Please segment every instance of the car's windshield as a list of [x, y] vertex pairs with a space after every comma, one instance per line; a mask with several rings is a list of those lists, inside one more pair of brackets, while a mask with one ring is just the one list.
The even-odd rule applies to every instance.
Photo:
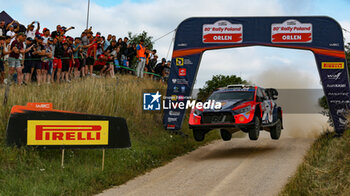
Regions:
[[224, 100], [241, 99], [243, 99], [249, 101], [255, 100], [254, 99], [254, 91], [230, 91], [226, 92], [217, 92], [212, 94], [208, 99], [209, 100], [213, 100], [217, 101]]

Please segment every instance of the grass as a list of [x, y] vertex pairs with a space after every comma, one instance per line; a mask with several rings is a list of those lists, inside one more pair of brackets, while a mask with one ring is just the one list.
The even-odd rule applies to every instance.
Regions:
[[[113, 186], [122, 184], [131, 179], [166, 163], [178, 156], [193, 150], [206, 143], [218, 138], [217, 132], [212, 132], [207, 135], [206, 142], [195, 142], [185, 120], [183, 131], [190, 136], [188, 138], [170, 134], [163, 130], [161, 113], [147, 113], [142, 111], [142, 90], [147, 89], [153, 89], [157, 88], [163, 92], [165, 85], [161, 83], [148, 80], [137, 81], [134, 76], [120, 76], [118, 80], [112, 79], [88, 79], [69, 83], [38, 86], [34, 84], [22, 87], [12, 86], [10, 92], [8, 105], [0, 105], [0, 195], [93, 195]], [[65, 150], [65, 168], [60, 168], [61, 150], [40, 150], [26, 147], [18, 148], [5, 146], [5, 131], [11, 107], [15, 105], [24, 105], [28, 102], [52, 102], [55, 109], [65, 110], [85, 113], [118, 116], [126, 118], [132, 143], [132, 147], [128, 149], [107, 149], [105, 157], [105, 170], [101, 171], [102, 150]], [[0, 102], [4, 96], [4, 88], [0, 88]]]
[[280, 195], [333, 195], [350, 195], [350, 130], [347, 130], [342, 138], [334, 138], [332, 133], [327, 133], [317, 139], [308, 152], [303, 163], [299, 167], [296, 173], [289, 181]]

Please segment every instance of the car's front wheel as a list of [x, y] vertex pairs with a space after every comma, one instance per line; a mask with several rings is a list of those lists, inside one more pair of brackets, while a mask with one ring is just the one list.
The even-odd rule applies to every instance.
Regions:
[[232, 133], [224, 129], [220, 129], [220, 133], [221, 137], [224, 141], [230, 141], [232, 137]]
[[204, 140], [205, 136], [205, 131], [204, 131], [200, 129], [193, 129], [193, 135], [195, 140], [199, 142]]
[[275, 126], [271, 127], [270, 131], [270, 135], [272, 139], [277, 140], [280, 138], [281, 132], [281, 121], [282, 120], [278, 119]]
[[260, 120], [256, 115], [254, 118], [254, 124], [253, 126], [249, 128], [249, 132], [248, 132], [250, 140], [257, 140], [259, 138], [260, 128]]

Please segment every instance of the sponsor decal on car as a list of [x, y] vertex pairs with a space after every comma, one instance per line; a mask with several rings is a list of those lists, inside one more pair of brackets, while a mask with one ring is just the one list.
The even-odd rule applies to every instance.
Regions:
[[300, 23], [300, 22], [296, 20], [290, 19], [291, 20], [287, 20], [282, 23], [276, 23], [271, 25], [271, 42], [274, 43], [311, 43], [312, 41], [312, 24], [310, 23]]
[[203, 43], [241, 43], [243, 40], [243, 25], [241, 24], [232, 24], [228, 21], [224, 20], [219, 20], [221, 21], [218, 21], [213, 24], [204, 24], [203, 27], [203, 38], [202, 36]]
[[344, 62], [322, 62], [321, 68], [324, 69], [344, 69]]
[[27, 120], [27, 145], [108, 145], [108, 136], [109, 122], [102, 120], [91, 121], [87, 120]]

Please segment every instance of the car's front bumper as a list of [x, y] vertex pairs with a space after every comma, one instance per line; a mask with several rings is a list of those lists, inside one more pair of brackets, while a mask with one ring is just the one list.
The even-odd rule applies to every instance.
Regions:
[[248, 128], [254, 126], [254, 122], [249, 122], [251, 123], [243, 123], [211, 123], [203, 124], [191, 125], [190, 123], [189, 128], [192, 129], [209, 129], [226, 128], [238, 128], [236, 129]]

